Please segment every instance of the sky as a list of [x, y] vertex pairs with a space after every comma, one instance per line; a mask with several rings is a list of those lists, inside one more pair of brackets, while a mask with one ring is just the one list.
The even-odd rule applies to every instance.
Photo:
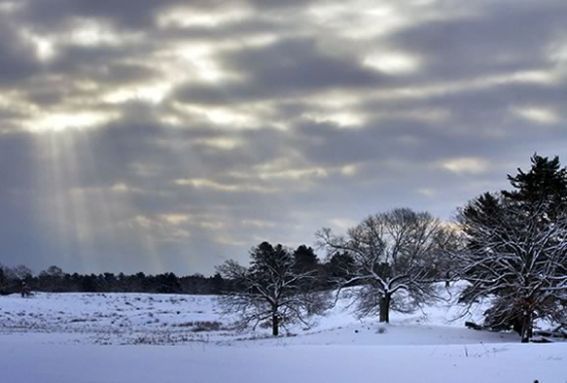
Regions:
[[458, 208], [480, 193], [508, 188], [506, 175], [528, 167], [532, 155], [557, 156], [567, 165], [567, 3], [563, 0], [355, 0], [351, 1], [265, 0], [234, 1], [120, 0], [0, 0], [0, 263], [11, 266], [25, 263], [36, 273], [54, 264], [69, 272], [173, 272], [177, 274], [210, 273], [226, 259], [248, 260], [248, 249], [265, 240], [294, 247], [304, 243], [313, 246], [317, 229], [330, 226], [338, 235], [370, 214], [406, 206], [450, 221]]

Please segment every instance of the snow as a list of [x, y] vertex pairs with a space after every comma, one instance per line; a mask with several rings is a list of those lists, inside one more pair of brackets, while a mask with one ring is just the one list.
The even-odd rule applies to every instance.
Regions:
[[[392, 314], [390, 325], [383, 325], [372, 319], [360, 320], [354, 317], [346, 299], [340, 299], [335, 308], [326, 315], [316, 319], [316, 324], [307, 330], [295, 325], [287, 329], [289, 336], [275, 338], [269, 337], [269, 329], [239, 332], [230, 327], [234, 318], [221, 317], [213, 296], [130, 294], [49, 294], [39, 293], [28, 299], [13, 295], [0, 298], [0, 382], [80, 382], [250, 382], [377, 382], [533, 382], [536, 378], [542, 383], [567, 383], [567, 343], [559, 342], [548, 344], [520, 344], [517, 334], [479, 331], [464, 328], [463, 323], [469, 319], [478, 320], [481, 309], [470, 317], [456, 318], [461, 310], [448, 302], [439, 302], [413, 314]], [[444, 293], [447, 299], [456, 293], [457, 286]]]
[[200, 331], [204, 323], [220, 325], [219, 316], [216, 311], [214, 297], [208, 296], [114, 293], [116, 294], [38, 293], [31, 298], [23, 300], [18, 294], [0, 298], [0, 331], [9, 332], [20, 332], [69, 333], [88, 336], [91, 341], [97, 343], [177, 343], [186, 340], [197, 340], [206, 339], [206, 332]]
[[408, 347], [402, 346], [290, 346], [226, 347], [203, 344], [180, 346], [124, 346], [118, 347], [87, 345], [52, 345], [40, 337], [34, 339], [34, 346], [13, 337], [7, 346], [2, 340], [0, 367], [9, 382], [58, 382], [262, 382], [378, 382], [451, 382], [474, 383], [531, 382], [536, 378], [543, 382], [564, 383], [567, 372], [565, 363], [566, 351], [563, 344], [536, 345], [508, 344], [503, 345], [435, 346]]

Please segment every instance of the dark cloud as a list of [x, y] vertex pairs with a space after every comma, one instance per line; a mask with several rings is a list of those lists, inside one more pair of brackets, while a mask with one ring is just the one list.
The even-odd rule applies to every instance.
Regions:
[[33, 47], [29, 41], [27, 41], [17, 34], [15, 30], [11, 28], [9, 23], [4, 21], [0, 14], [0, 34], [2, 38], [0, 41], [0, 86], [7, 85], [13, 85], [32, 76], [42, 69], [41, 68], [34, 56], [34, 51]]
[[225, 67], [240, 74], [244, 77], [243, 82], [236, 82], [227, 85], [211, 86], [195, 86], [191, 84], [180, 88], [177, 93], [177, 98], [185, 102], [193, 102], [207, 104], [220, 104], [229, 102], [290, 96], [336, 88], [355, 88], [379, 86], [383, 78], [375, 71], [362, 67], [359, 62], [351, 58], [340, 58], [321, 52], [313, 40], [294, 39], [281, 41], [264, 47], [243, 49], [225, 54], [221, 59]]
[[26, 1], [24, 10], [22, 11], [24, 20], [33, 22], [34, 24], [39, 25], [48, 30], [54, 26], [65, 24], [69, 19], [74, 17], [91, 18], [98, 18], [110, 20], [118, 25], [124, 25], [128, 27], [143, 27], [152, 24], [154, 15], [161, 8], [174, 4], [180, 4], [180, 1], [165, 1], [143, 0], [134, 2], [123, 0], [114, 1], [108, 0], [95, 1], [85, 0], [46, 0], [41, 2], [31, 1]]
[[[84, 46], [67, 46], [58, 50], [55, 58], [45, 65], [45, 70], [53, 74], [64, 74], [84, 77], [102, 81], [113, 81], [117, 83], [128, 82], [150, 78], [156, 74], [156, 71], [143, 65], [143, 59], [151, 49], [151, 46], [147, 45], [134, 45], [129, 47], [113, 46], [100, 46], [96, 47]], [[140, 61], [134, 64], [127, 64], [119, 62], [126, 57], [130, 57]]]
[[[449, 218], [457, 207], [480, 192], [506, 188], [506, 174], [527, 166], [530, 154], [557, 155], [567, 162], [564, 107], [567, 53], [567, 7], [560, 1], [445, 2], [419, 6], [403, 1], [381, 3], [394, 25], [379, 29], [363, 15], [370, 4], [360, 1], [355, 7], [312, 1], [195, 2], [44, 0], [10, 10], [0, 9], [0, 112], [0, 215], [0, 263], [26, 263], [37, 271], [55, 263], [70, 271], [209, 272], [226, 258], [246, 259], [247, 249], [264, 239], [294, 245], [313, 242], [313, 233], [323, 225], [342, 229], [371, 213], [405, 205]], [[76, 42], [73, 38], [83, 19], [96, 20], [104, 32], [116, 34], [116, 41]], [[191, 7], [194, 25], [159, 25], [156, 15], [175, 5]], [[344, 29], [344, 20], [361, 20], [350, 30]], [[242, 6], [242, 16], [223, 18]], [[370, 53], [377, 63], [373, 68], [365, 61]], [[42, 57], [41, 44], [52, 50]], [[403, 63], [407, 55], [415, 65]]]
[[424, 60], [424, 66], [419, 74], [427, 81], [438, 79], [461, 79], [469, 77], [511, 73], [518, 71], [533, 70], [548, 66], [549, 62], [547, 56], [550, 52], [550, 44], [556, 39], [566, 35], [567, 29], [565, 22], [567, 15], [567, 5], [559, 2], [549, 2], [545, 5], [538, 2], [493, 2], [479, 9], [474, 9], [469, 16], [416, 25], [397, 33], [392, 40], [396, 47], [415, 53]]
[[34, 140], [27, 134], [11, 132], [2, 135], [2, 139], [0, 139], [0, 175], [0, 190], [5, 197], [11, 195], [15, 196], [20, 192], [26, 193], [34, 190], [34, 173], [38, 170], [32, 165], [40, 159], [35, 150]]

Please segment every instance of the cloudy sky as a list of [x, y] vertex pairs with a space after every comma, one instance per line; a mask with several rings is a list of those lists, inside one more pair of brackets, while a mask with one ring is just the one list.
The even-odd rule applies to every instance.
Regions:
[[0, 264], [26, 264], [37, 272], [55, 263], [67, 271], [209, 273], [227, 258], [246, 259], [248, 249], [264, 240], [295, 246], [314, 243], [314, 232], [325, 225], [341, 232], [369, 214], [406, 206], [450, 220], [456, 208], [481, 192], [506, 188], [506, 174], [528, 166], [530, 154], [557, 155], [567, 164], [567, 3], [563, 0], [364, 0], [360, 1], [254, 0], [247, 1], [109, 0], [0, 0]]

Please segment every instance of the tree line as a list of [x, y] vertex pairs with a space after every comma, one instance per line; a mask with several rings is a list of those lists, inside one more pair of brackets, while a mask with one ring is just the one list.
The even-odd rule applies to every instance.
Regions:
[[438, 282], [467, 281], [468, 285], [459, 296], [459, 301], [469, 309], [485, 298], [490, 302], [482, 327], [493, 329], [515, 329], [524, 343], [531, 339], [535, 321], [545, 319], [561, 328], [567, 328], [567, 168], [561, 166], [558, 157], [549, 158], [536, 155], [531, 157], [531, 168], [527, 171], [518, 169], [516, 175], [507, 175], [512, 189], [498, 192], [487, 192], [473, 199], [460, 208], [454, 221], [445, 223], [426, 212], [417, 212], [407, 208], [399, 208], [369, 216], [342, 234], [325, 227], [316, 233], [317, 247], [327, 254], [322, 262], [312, 248], [302, 244], [294, 250], [281, 244], [261, 243], [250, 250], [250, 260], [247, 266], [230, 259], [217, 267], [217, 273], [212, 278], [199, 275], [179, 277], [172, 273], [151, 276], [141, 273], [130, 275], [106, 273], [97, 275], [67, 274], [54, 265], [35, 277], [23, 266], [12, 268], [0, 267], [0, 292], [16, 291], [23, 280], [32, 290], [47, 291], [128, 292], [219, 294], [220, 307], [227, 313], [237, 314], [241, 327], [269, 326], [274, 336], [280, 335], [280, 327], [299, 322], [308, 325], [311, 315], [326, 311], [342, 292], [347, 292], [359, 316], [376, 315], [381, 322], [389, 322], [390, 310], [409, 312], [438, 299]]
[[159, 293], [208, 294], [219, 294], [229, 289], [230, 283], [221, 277], [218, 273], [208, 278], [199, 274], [179, 277], [173, 273], [166, 273], [154, 275], [148, 275], [141, 272], [130, 275], [109, 273], [91, 274], [66, 273], [60, 268], [52, 265], [37, 275], [33, 275], [30, 269], [21, 265], [12, 268], [0, 265], [0, 294], [4, 295], [21, 292], [23, 287], [31, 291], [52, 292], [126, 292]]
[[[178, 276], [172, 272], [153, 275], [140, 272], [129, 275], [122, 273], [117, 274], [109, 272], [93, 274], [66, 273], [60, 267], [53, 265], [35, 275], [26, 265], [19, 265], [11, 267], [0, 264], [0, 295], [6, 295], [21, 292], [23, 284], [32, 291], [45, 292], [124, 292], [157, 293], [199, 294], [218, 295], [238, 289], [238, 283], [230, 278], [225, 278], [219, 271], [210, 276], [196, 274], [185, 276]], [[292, 251], [292, 255], [296, 270], [313, 272], [316, 283], [312, 284], [318, 289], [332, 288], [331, 276], [338, 276], [341, 272], [341, 264], [337, 257], [332, 257], [328, 262], [321, 262], [313, 248], [303, 244]]]

